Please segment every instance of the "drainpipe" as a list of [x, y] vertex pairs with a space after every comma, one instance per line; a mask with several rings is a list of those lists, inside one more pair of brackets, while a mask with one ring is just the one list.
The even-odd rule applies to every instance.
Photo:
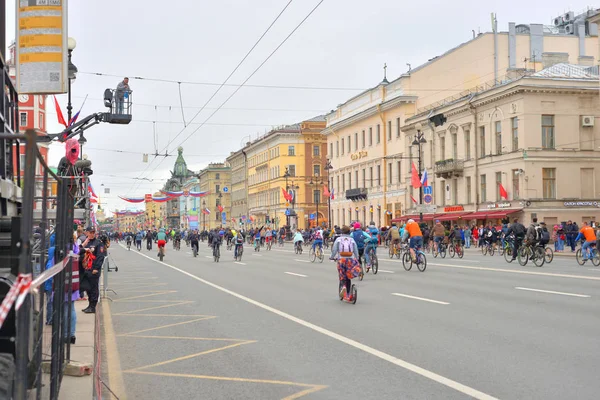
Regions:
[[479, 147], [478, 140], [477, 113], [477, 109], [472, 103], [475, 96], [474, 93], [468, 101], [470, 107], [470, 111], [473, 115], [473, 120], [474, 142], [475, 146], [474, 159], [474, 177], [476, 193], [475, 196], [475, 211], [477, 211], [479, 203], [479, 185], [478, 162], [478, 151]]
[[[381, 111], [381, 103], [377, 105], [378, 114], [382, 122], [383, 130], [383, 155], [382, 160], [384, 161], [383, 170], [383, 204], [382, 208], [388, 209], [386, 207], [387, 201], [387, 145], [388, 137], [387, 128], [387, 124], [385, 123], [384, 112]], [[382, 222], [380, 219], [378, 222], [381, 227]]]
[[244, 163], [245, 183], [244, 183], [246, 187], [245, 193], [246, 213], [246, 218], [244, 228], [248, 231], [247, 227], [248, 223], [250, 220], [249, 209], [248, 178], [247, 156], [247, 154], [242, 148], [242, 153], [244, 157]]

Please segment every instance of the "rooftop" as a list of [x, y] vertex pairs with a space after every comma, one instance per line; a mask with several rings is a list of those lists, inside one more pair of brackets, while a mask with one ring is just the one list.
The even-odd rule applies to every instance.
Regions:
[[588, 79], [599, 80], [599, 66], [586, 66], [563, 63], [559, 63], [530, 75], [533, 77], [563, 79]]

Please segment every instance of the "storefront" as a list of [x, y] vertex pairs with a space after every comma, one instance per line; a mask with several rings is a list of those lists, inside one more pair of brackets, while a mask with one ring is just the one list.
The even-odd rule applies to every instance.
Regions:
[[[437, 220], [451, 224], [466, 225], [476, 224], [478, 225], [490, 223], [495, 224], [501, 224], [503, 219], [517, 217], [521, 217], [522, 208], [513, 208], [511, 202], [495, 203], [487, 204], [484, 209], [482, 206], [479, 211], [466, 211], [462, 205], [444, 207], [440, 212], [427, 214], [423, 214], [423, 221], [429, 223]], [[415, 221], [419, 221], [420, 214], [410, 214], [398, 218], [394, 218], [391, 222], [405, 222], [410, 219], [414, 219]]]

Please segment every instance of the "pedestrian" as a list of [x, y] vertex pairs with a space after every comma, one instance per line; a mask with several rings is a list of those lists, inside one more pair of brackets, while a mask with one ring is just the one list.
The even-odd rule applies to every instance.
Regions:
[[465, 248], [470, 248], [471, 244], [471, 237], [472, 233], [471, 229], [467, 226], [465, 226], [464, 233], [465, 244]]
[[128, 83], [129, 81], [128, 77], [125, 77], [117, 86], [115, 93], [116, 101], [116, 114], [124, 114], [124, 105], [125, 99], [129, 97], [129, 95], [132, 91]]
[[81, 280], [81, 284], [89, 294], [89, 306], [81, 311], [86, 313], [94, 313], [98, 302], [99, 294], [99, 280], [103, 263], [106, 256], [106, 249], [104, 243], [96, 238], [95, 228], [91, 226], [86, 229], [87, 239], [83, 242], [82, 247], [85, 251], [83, 258], [83, 265], [84, 273]]

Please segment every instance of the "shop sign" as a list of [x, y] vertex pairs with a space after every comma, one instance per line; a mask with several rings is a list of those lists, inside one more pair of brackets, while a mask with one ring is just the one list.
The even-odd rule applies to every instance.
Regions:
[[564, 206], [567, 207], [599, 207], [600, 203], [596, 201], [576, 201], [574, 202], [564, 202]]
[[351, 154], [351, 158], [353, 161], [358, 160], [362, 158], [366, 158], [368, 156], [368, 152], [366, 151], [359, 151], [359, 152]]
[[500, 208], [509, 208], [511, 207], [511, 203], [509, 202], [505, 202], [501, 203], [498, 203], [488, 204], [487, 208], [489, 209]]
[[444, 212], [453, 212], [464, 211], [464, 207], [461, 205], [457, 205], [459, 206], [452, 206], [444, 207]]

